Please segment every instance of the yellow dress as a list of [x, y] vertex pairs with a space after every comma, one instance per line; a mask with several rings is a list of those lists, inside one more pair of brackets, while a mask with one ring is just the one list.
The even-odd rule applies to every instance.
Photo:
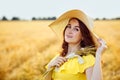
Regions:
[[74, 54], [74, 53], [72, 54], [67, 56], [68, 59], [67, 62], [64, 63], [61, 67], [57, 68], [54, 69], [52, 75], [52, 79], [55, 80], [86, 80], [85, 70], [90, 67], [94, 65], [95, 61], [95, 57], [93, 55], [89, 54], [90, 55], [80, 57], [80, 56]]

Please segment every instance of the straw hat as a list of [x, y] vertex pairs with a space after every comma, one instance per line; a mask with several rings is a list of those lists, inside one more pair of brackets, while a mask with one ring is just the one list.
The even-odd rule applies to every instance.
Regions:
[[101, 44], [98, 42], [98, 36], [96, 36], [95, 32], [94, 34], [92, 30], [93, 26], [93, 20], [89, 17], [83, 12], [79, 10], [74, 9], [76, 10], [71, 10], [67, 12], [62, 15], [48, 26], [51, 28], [52, 28], [52, 30], [56, 33], [60, 40], [63, 40], [63, 32], [65, 28], [69, 21], [69, 19], [73, 18], [77, 18], [83, 22], [87, 27], [90, 31], [93, 39], [95, 43], [96, 48], [97, 47]]

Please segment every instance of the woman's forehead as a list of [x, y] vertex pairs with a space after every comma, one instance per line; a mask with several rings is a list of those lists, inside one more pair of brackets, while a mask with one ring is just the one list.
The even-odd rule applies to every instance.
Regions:
[[78, 25], [79, 27], [79, 21], [76, 19], [71, 19], [68, 24], [68, 25], [75, 24], [73, 25]]

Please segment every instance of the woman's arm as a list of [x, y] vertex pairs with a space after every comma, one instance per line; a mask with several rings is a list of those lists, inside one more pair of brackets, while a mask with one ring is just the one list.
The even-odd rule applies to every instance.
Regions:
[[95, 65], [94, 66], [87, 69], [86, 68], [86, 72], [87, 80], [102, 80], [102, 74], [101, 61], [101, 56], [102, 52], [106, 49], [104, 48], [107, 48], [105, 42], [101, 39], [97, 40], [100, 42], [101, 46], [97, 49], [96, 54]]
[[94, 67], [89, 67], [91, 68], [86, 69], [86, 72], [87, 80], [102, 80], [102, 75], [101, 62], [101, 57], [100, 56], [96, 56], [95, 64]]

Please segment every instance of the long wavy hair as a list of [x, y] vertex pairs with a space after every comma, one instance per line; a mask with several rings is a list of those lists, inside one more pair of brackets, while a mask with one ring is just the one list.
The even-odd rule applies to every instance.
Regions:
[[[95, 47], [95, 44], [89, 30], [84, 23], [77, 18], [72, 18], [68, 21], [70, 22], [72, 19], [76, 19], [79, 23], [80, 27], [79, 27], [83, 38], [80, 44], [80, 46], [84, 48], [85, 47], [86, 47], [90, 46]], [[68, 26], [66, 26], [63, 32], [63, 37], [64, 37], [62, 45], [62, 49], [63, 49], [61, 53], [61, 56], [66, 56], [68, 52], [68, 44], [65, 40], [65, 31], [67, 27]]]

